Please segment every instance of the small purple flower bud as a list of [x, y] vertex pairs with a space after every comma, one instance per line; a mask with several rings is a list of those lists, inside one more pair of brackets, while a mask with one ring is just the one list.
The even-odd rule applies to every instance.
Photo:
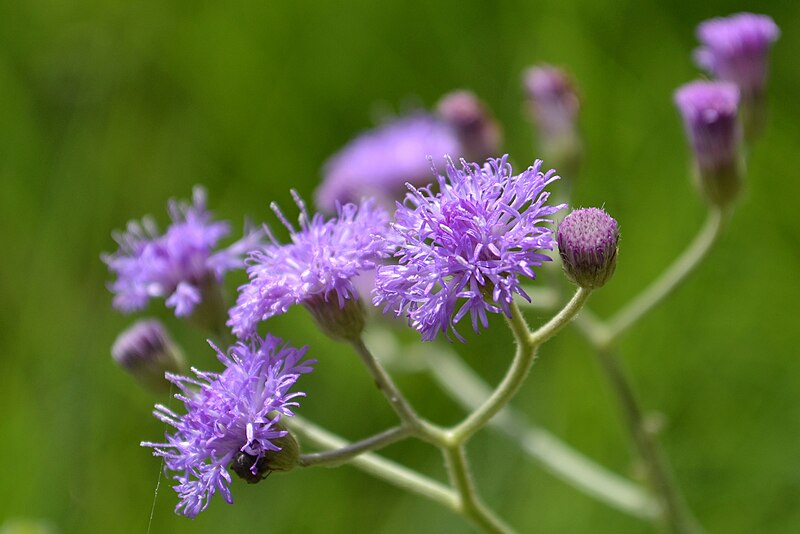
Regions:
[[182, 354], [169, 336], [160, 322], [156, 320], [142, 320], [135, 323], [118, 336], [111, 349], [112, 355], [117, 364], [126, 370], [144, 386], [156, 392], [164, 392], [169, 390], [169, 382], [165, 377], [165, 372], [179, 373], [185, 369], [185, 362]]
[[693, 150], [696, 164], [696, 176], [700, 190], [713, 205], [725, 206], [737, 197], [741, 188], [742, 161], [740, 151], [741, 129], [737, 116], [739, 93], [735, 85], [725, 82], [694, 81], [681, 87], [675, 92], [675, 103], [683, 118], [686, 133]]
[[[462, 146], [462, 156], [466, 159], [473, 161], [481, 161], [498, 155], [502, 139], [502, 133], [499, 125], [485, 104], [477, 98], [474, 93], [464, 90], [458, 90], [447, 94], [440, 100], [437, 106], [437, 112], [441, 119], [453, 128]], [[441, 156], [438, 154], [430, 154], [437, 157]]]
[[523, 78], [524, 89], [527, 98], [528, 116], [537, 129], [539, 141], [544, 157], [552, 161], [567, 178], [576, 173], [579, 166], [582, 153], [582, 145], [578, 128], [578, 116], [580, 108], [580, 100], [572, 80], [565, 71], [559, 68], [545, 65], [528, 68], [524, 73]]
[[697, 29], [697, 36], [702, 46], [695, 51], [695, 59], [699, 66], [706, 70], [718, 80], [735, 83], [739, 87], [743, 108], [743, 120], [749, 139], [758, 134], [763, 127], [765, 111], [765, 91], [768, 67], [768, 56], [771, 46], [779, 38], [780, 30], [770, 16], [747, 13], [740, 13], [724, 18], [714, 18], [701, 23]]
[[617, 221], [601, 209], [595, 208], [573, 210], [559, 225], [557, 239], [564, 270], [568, 278], [579, 286], [590, 289], [596, 289], [606, 284], [615, 271], [618, 249], [619, 231]]

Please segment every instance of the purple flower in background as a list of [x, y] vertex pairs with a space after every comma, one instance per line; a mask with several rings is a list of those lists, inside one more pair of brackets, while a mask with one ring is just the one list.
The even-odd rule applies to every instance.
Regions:
[[[499, 125], [484, 103], [480, 101], [474, 93], [464, 90], [458, 90], [446, 94], [437, 105], [437, 114], [445, 123], [449, 124], [457, 136], [462, 148], [461, 156], [467, 159], [475, 161], [482, 161], [490, 157], [498, 156], [502, 139], [502, 135]], [[430, 153], [439, 158], [439, 153]]]
[[172, 476], [177, 482], [174, 488], [181, 498], [175, 512], [191, 517], [206, 509], [213, 495], [219, 492], [227, 503], [232, 503], [229, 468], [249, 482], [258, 482], [273, 470], [288, 470], [295, 464], [297, 452], [296, 444], [279, 422], [282, 417], [293, 416], [292, 408], [299, 405], [296, 399], [305, 394], [289, 391], [301, 374], [311, 372], [314, 361], [300, 361], [307, 350], [283, 345], [279, 337], [253, 338], [249, 344], [237, 343], [225, 354], [212, 345], [226, 369], [221, 373], [194, 371], [196, 378], [168, 374], [168, 379], [182, 391], [175, 396], [185, 404], [186, 413], [180, 416], [162, 404], [156, 405], [154, 416], [175, 428], [173, 434], [166, 433], [164, 443], [144, 442], [140, 445], [154, 448], [154, 455], [163, 457], [166, 469], [176, 473]]
[[771, 17], [749, 13], [740, 13], [724, 18], [715, 18], [701, 23], [697, 30], [697, 36], [702, 46], [694, 52], [697, 63], [719, 80], [732, 82], [738, 85], [743, 99], [748, 101], [760, 98], [764, 90], [767, 74], [767, 56], [772, 45], [779, 37], [780, 31]]
[[529, 107], [529, 116], [539, 130], [539, 134], [543, 141], [547, 142], [565, 137], [576, 137], [577, 119], [580, 108], [580, 101], [576, 90], [572, 81], [565, 71], [557, 67], [545, 65], [528, 68], [523, 75], [523, 83]]
[[162, 392], [169, 389], [169, 384], [165, 379], [165, 372], [181, 372], [185, 367], [185, 362], [182, 354], [171, 338], [162, 324], [158, 320], [151, 319], [137, 321], [117, 337], [111, 349], [112, 356], [116, 363], [126, 370], [144, 385], [158, 392]]
[[374, 197], [387, 205], [403, 195], [406, 181], [419, 186], [430, 180], [430, 164], [427, 156], [440, 157], [445, 154], [461, 154], [461, 147], [456, 134], [449, 125], [424, 113], [419, 113], [398, 119], [361, 134], [326, 162], [323, 170], [324, 180], [314, 196], [317, 206], [324, 211], [331, 212], [335, 210], [337, 201], [342, 203], [357, 202], [366, 197]]
[[174, 308], [176, 316], [189, 316], [201, 301], [206, 284], [219, 282], [226, 271], [243, 267], [243, 255], [260, 244], [263, 234], [259, 231], [247, 232], [246, 236], [227, 248], [216, 250], [219, 241], [231, 232], [228, 222], [214, 222], [206, 208], [206, 195], [203, 188], [195, 187], [192, 204], [171, 200], [168, 209], [172, 223], [164, 234], [160, 234], [153, 220], [147, 216], [141, 222], [131, 221], [125, 233], [115, 232], [114, 237], [120, 246], [116, 253], [102, 255], [103, 260], [118, 278], [109, 286], [114, 295], [113, 306], [122, 312], [130, 312], [144, 308], [151, 297], [165, 298], [167, 306]]
[[740, 187], [740, 150], [741, 130], [737, 115], [739, 100], [739, 92], [735, 84], [724, 82], [695, 81], [680, 87], [675, 94], [675, 102], [683, 119], [686, 133], [692, 147], [702, 190], [711, 201], [717, 204], [725, 204], [736, 196]]
[[446, 176], [438, 176], [439, 193], [434, 193], [431, 186], [421, 189], [411, 188], [404, 205], [398, 205], [394, 227], [400, 238], [399, 264], [379, 267], [373, 301], [398, 315], [406, 314], [410, 325], [421, 333], [424, 340], [433, 340], [440, 331], [463, 340], [454, 325], [469, 312], [474, 330], [487, 326], [487, 312], [510, 314], [510, 305], [515, 292], [530, 300], [520, 286], [519, 276], [535, 278], [533, 268], [552, 259], [541, 251], [554, 249], [555, 241], [551, 229], [540, 224], [563, 207], [545, 205], [549, 195], [543, 188], [558, 178], [553, 170], [542, 173], [540, 160], [520, 174], [514, 176], [506, 157], [491, 159], [483, 166], [463, 161], [460, 169], [448, 160]]
[[279, 244], [267, 229], [272, 243], [250, 254], [247, 270], [250, 282], [240, 288], [236, 306], [231, 309], [228, 323], [236, 336], [244, 338], [254, 335], [258, 323], [274, 315], [285, 313], [292, 305], [305, 304], [313, 313], [332, 304], [337, 310], [345, 308], [348, 302], [357, 300], [358, 294], [352, 280], [358, 274], [375, 268], [393, 249], [386, 238], [388, 227], [388, 214], [371, 200], [364, 201], [359, 205], [352, 204], [338, 205], [336, 218], [326, 220], [320, 213], [310, 217], [302, 200], [292, 192], [300, 211], [299, 230], [293, 227], [273, 203], [272, 208], [291, 233], [291, 244]]

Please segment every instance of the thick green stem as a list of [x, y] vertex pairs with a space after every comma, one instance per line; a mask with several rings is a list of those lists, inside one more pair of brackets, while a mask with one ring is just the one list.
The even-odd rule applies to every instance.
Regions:
[[627, 378], [617, 359], [612, 353], [602, 350], [598, 352], [599, 361], [618, 400], [632, 441], [645, 466], [648, 478], [661, 503], [661, 512], [663, 523], [672, 532], [684, 534], [699, 532], [698, 524], [691, 514], [683, 499], [673, 478], [668, 465], [653, 434], [647, 430], [639, 404]]

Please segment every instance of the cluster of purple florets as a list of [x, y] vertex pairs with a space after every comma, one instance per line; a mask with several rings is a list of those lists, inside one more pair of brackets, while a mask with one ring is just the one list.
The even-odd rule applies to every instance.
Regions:
[[[219, 243], [232, 232], [229, 223], [211, 219], [203, 188], [195, 189], [192, 203], [169, 202], [171, 224], [163, 235], [151, 219], [130, 223], [125, 233], [114, 234], [120, 249], [102, 257], [116, 278], [110, 285], [116, 308], [127, 313], [144, 308], [152, 298], [162, 298], [178, 317], [191, 317], [228, 271], [245, 268], [249, 281], [239, 288], [235, 305], [222, 313], [238, 342], [224, 351], [211, 344], [225, 370], [217, 373], [194, 370], [194, 378], [167, 373], [187, 411], [181, 416], [160, 403], [155, 409], [156, 417], [174, 428], [161, 443], [145, 442], [173, 473], [180, 501], [175, 511], [194, 518], [217, 492], [230, 504], [231, 471], [250, 482], [257, 482], [272, 470], [292, 468], [297, 449], [281, 420], [291, 415], [304, 393], [291, 391], [300, 375], [311, 372], [314, 361], [301, 361], [307, 348], [294, 348], [271, 335], [259, 336], [260, 323], [297, 305], [305, 306], [326, 333], [339, 340], [358, 341], [363, 330], [364, 300], [404, 320], [428, 342], [441, 334], [464, 341], [456, 326], [468, 315], [474, 331], [488, 327], [489, 313], [511, 315], [514, 295], [530, 300], [523, 287], [557, 246], [568, 277], [583, 288], [594, 289], [604, 285], [614, 272], [619, 234], [617, 221], [598, 208], [577, 210], [565, 218], [554, 236], [554, 216], [567, 206], [550, 204], [547, 187], [560, 177], [539, 160], [515, 175], [507, 155], [495, 159], [502, 138], [499, 127], [485, 106], [471, 93], [457, 90], [441, 100], [437, 114], [418, 113], [384, 125], [359, 137], [326, 163], [323, 182], [316, 194], [317, 207], [335, 216], [312, 215], [296, 193], [292, 193], [299, 212], [297, 228], [273, 203], [273, 212], [290, 233], [288, 244], [278, 241], [268, 226], [250, 231], [226, 248]], [[741, 134], [738, 116], [740, 101], [756, 108], [764, 94], [767, 52], [780, 33], [770, 17], [742, 14], [703, 23], [697, 33], [702, 44], [695, 57], [717, 80], [688, 83], [675, 96], [709, 200], [723, 205], [739, 190], [723, 183], [735, 172]], [[531, 115], [543, 139], [563, 143], [577, 137], [578, 98], [569, 77], [559, 68], [544, 66], [526, 71], [525, 86]], [[115, 356], [126, 368], [154, 370], [165, 360], [179, 366], [178, 358], [167, 358], [175, 347], [156, 322], [138, 324], [115, 345]], [[407, 191], [391, 217], [387, 208], [401, 191]], [[430, 156], [475, 156], [479, 163]], [[363, 280], [375, 281], [365, 292]]]

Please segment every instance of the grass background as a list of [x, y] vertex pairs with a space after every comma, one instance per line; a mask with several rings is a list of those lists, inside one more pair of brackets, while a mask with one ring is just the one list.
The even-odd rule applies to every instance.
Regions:
[[[164, 223], [166, 198], [189, 196], [192, 184], [205, 184], [215, 213], [240, 224], [244, 214], [274, 222], [267, 206], [272, 199], [289, 206], [288, 185], [310, 199], [326, 157], [371, 123], [376, 109], [430, 105], [451, 88], [470, 88], [487, 101], [505, 127], [507, 149], [519, 164], [534, 159], [533, 136], [522, 115], [520, 72], [531, 63], [543, 61], [569, 66], [585, 97], [582, 121], [588, 151], [585, 172], [575, 190], [575, 205], [605, 205], [624, 229], [616, 278], [591, 300], [600, 315], [610, 314], [653, 278], [688, 241], [704, 219], [704, 208], [686, 177], [687, 149], [671, 98], [674, 88], [698, 75], [690, 60], [695, 25], [702, 19], [748, 9], [771, 13], [784, 32], [773, 53], [769, 130], [751, 154], [747, 193], [724, 239], [711, 257], [681, 290], [625, 337], [621, 349], [645, 408], [663, 412], [669, 423], [661, 439], [691, 505], [711, 532], [797, 532], [800, 527], [800, 369], [797, 303], [800, 299], [800, 218], [797, 214], [800, 74], [795, 53], [800, 47], [800, 4], [786, 1], [693, 3], [641, 0], [509, 2], [445, 1], [266, 2], [33, 0], [0, 3], [0, 230], [4, 254], [0, 267], [0, 454], [0, 522], [33, 517], [62, 532], [144, 532], [147, 526], [160, 464], [137, 442], [158, 437], [164, 429], [149, 413], [157, 398], [139, 389], [110, 361], [109, 348], [118, 332], [133, 320], [112, 311], [100, 252], [115, 247], [109, 232], [148, 212]], [[194, 522], [171, 514], [176, 495], [163, 483], [156, 503], [152, 532], [374, 532], [470, 532], [461, 518], [348, 467], [278, 474], [256, 487], [234, 482], [234, 507], [216, 499]], [[588, 348], [573, 329], [548, 344], [515, 405], [572, 444], [621, 473], [635, 471], [613, 401]], [[523, 532], [648, 532], [648, 526], [597, 503], [542, 471], [502, 438], [486, 430], [468, 448], [485, 501]], [[300, 412], [353, 439], [380, 430], [395, 420], [348, 349], [323, 339], [302, 309], [270, 322], [270, 330], [310, 349], [320, 361], [317, 372], [302, 381], [309, 394]], [[491, 330], [456, 349], [490, 381], [497, 382], [510, 360], [512, 343], [500, 317], [493, 318]], [[460, 412], [423, 376], [399, 376], [400, 384], [423, 414], [439, 422], [455, 422]], [[153, 306], [147, 312], [163, 317], [197, 366], [215, 365], [201, 334]], [[404, 443], [388, 449], [386, 455], [443, 477], [437, 452], [420, 443]], [[226, 280], [233, 289], [242, 277]]]

